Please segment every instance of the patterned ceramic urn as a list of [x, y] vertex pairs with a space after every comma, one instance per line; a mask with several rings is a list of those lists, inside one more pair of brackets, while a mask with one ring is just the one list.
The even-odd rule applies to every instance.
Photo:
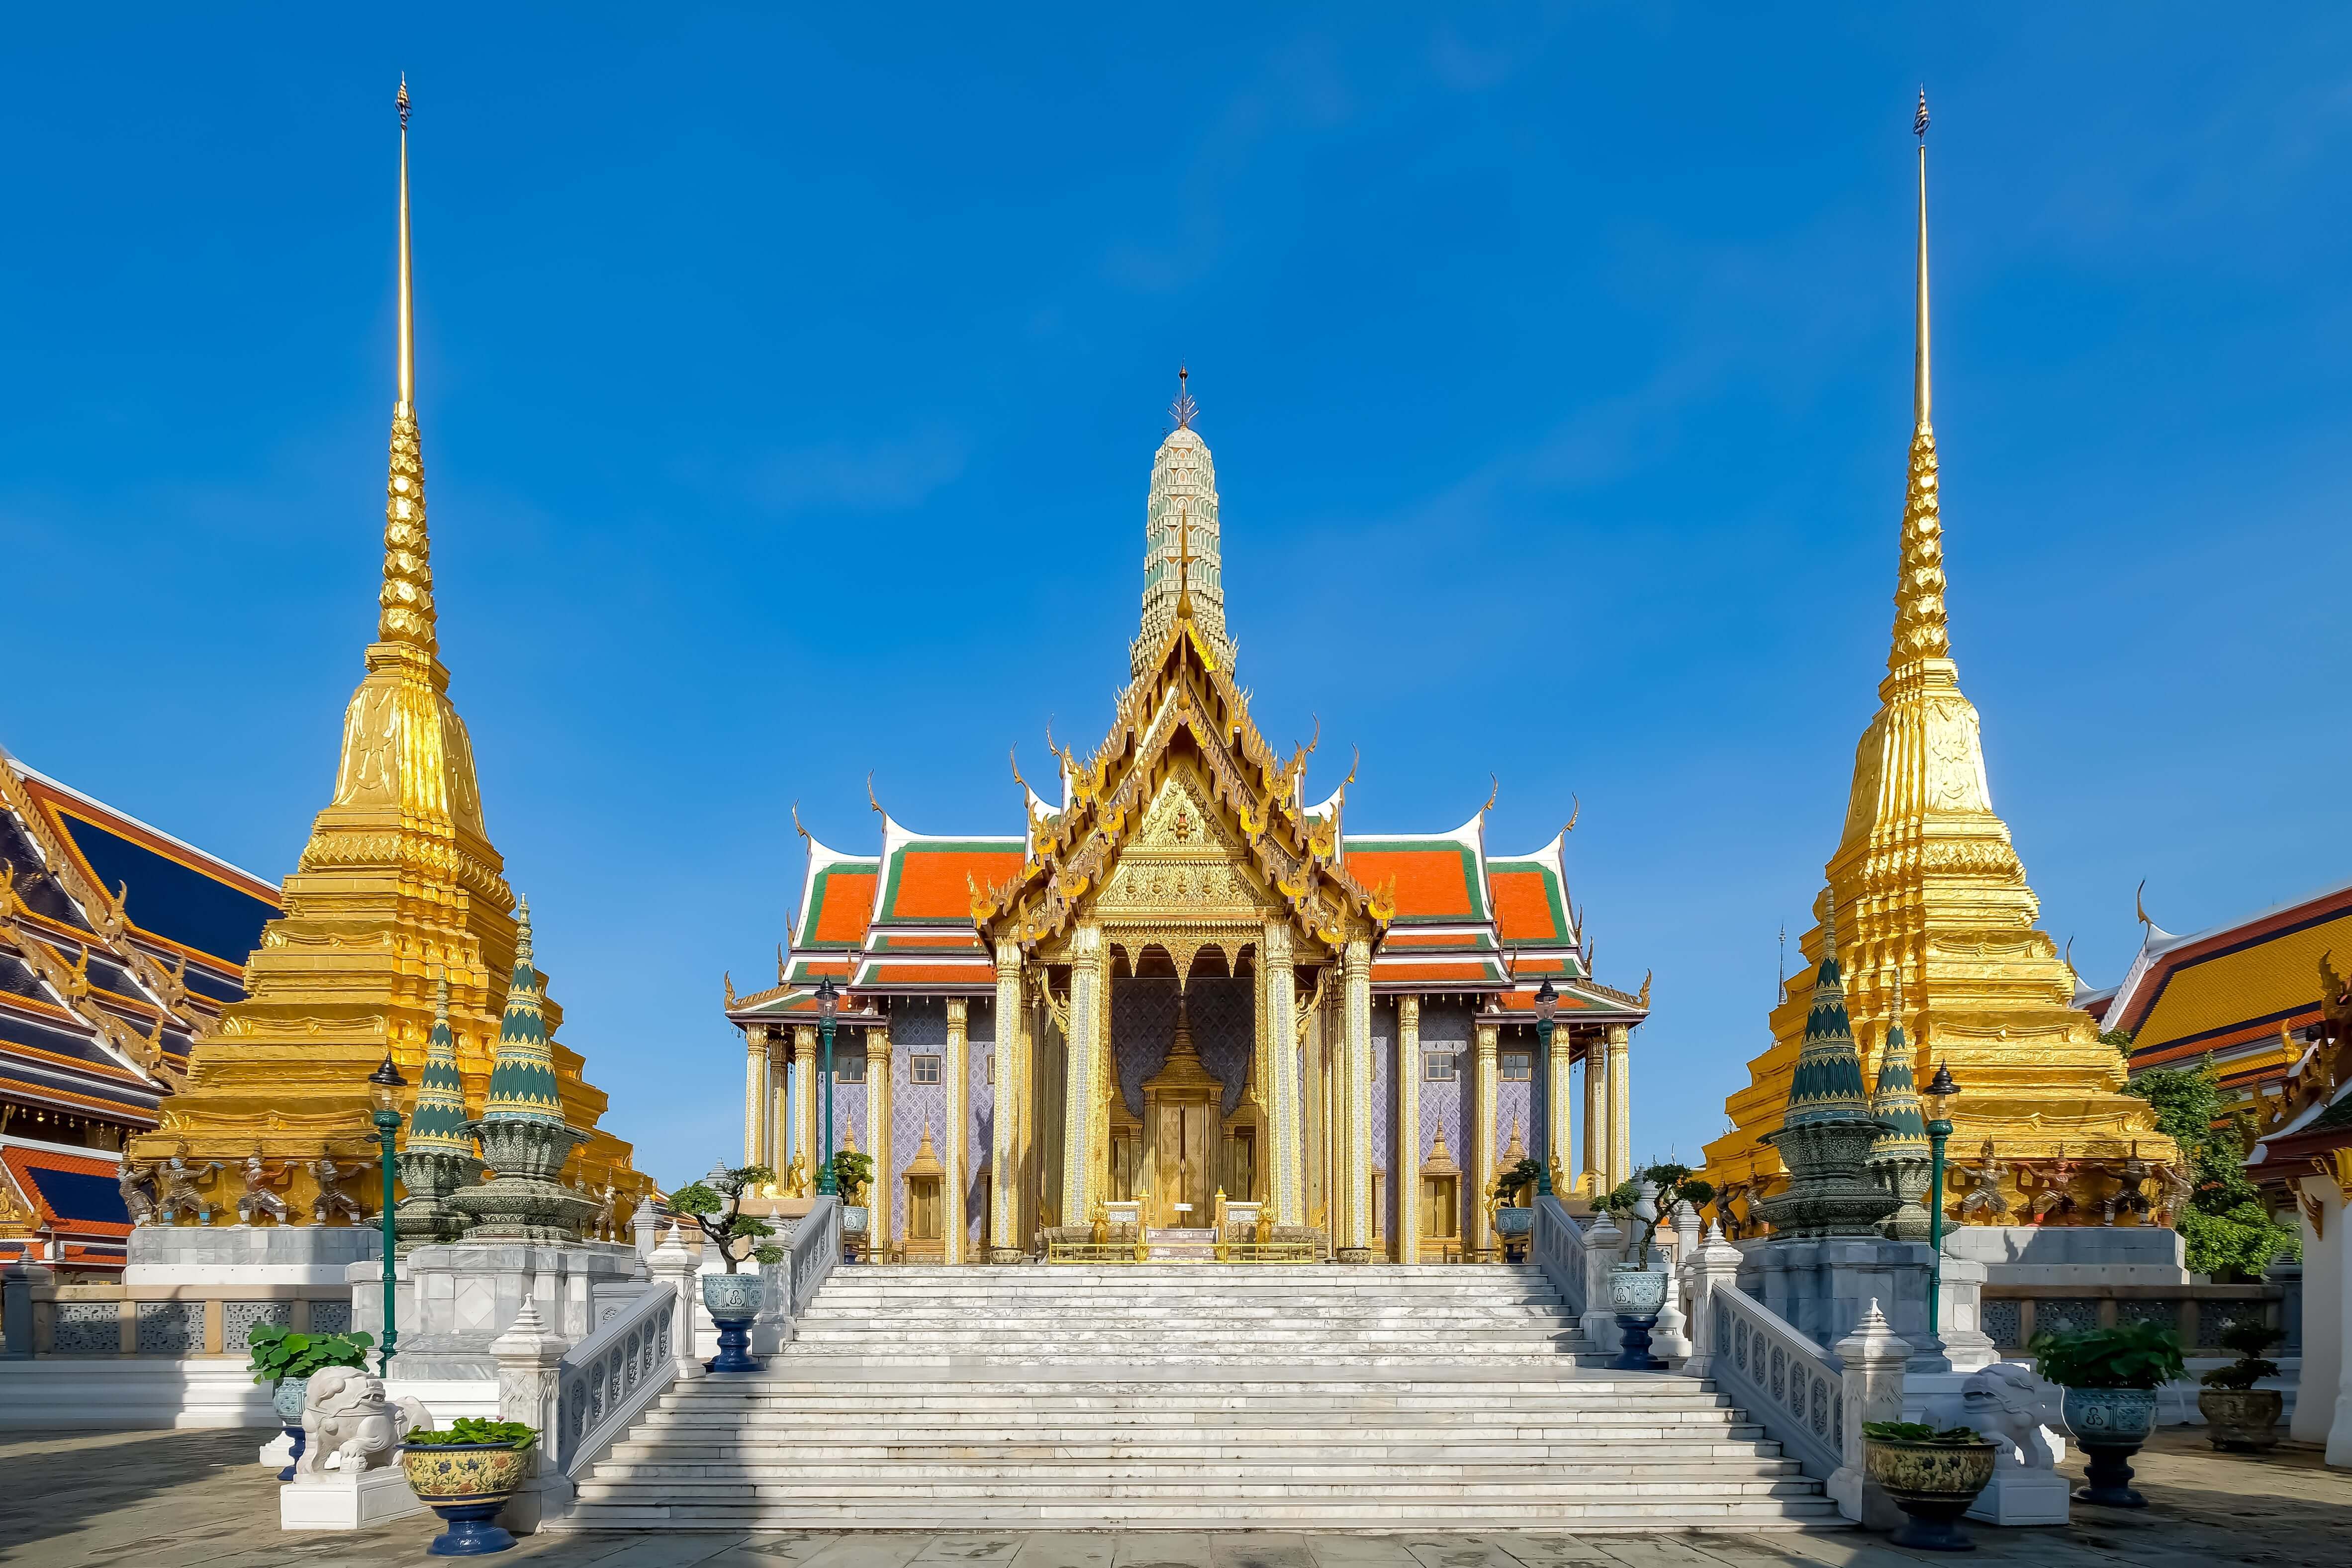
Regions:
[[1895, 1545], [1934, 1551], [1968, 1551], [1975, 1548], [1958, 1521], [1993, 1477], [1997, 1449], [1991, 1442], [1937, 1443], [1874, 1438], [1866, 1438], [1865, 1473], [1905, 1511], [1907, 1520], [1891, 1537]]
[[2210, 1438], [2216, 1450], [2245, 1452], [2265, 1451], [2275, 1448], [2278, 1440], [2277, 1427], [2283, 1410], [2283, 1393], [2276, 1389], [2231, 1389], [2207, 1387], [2198, 1394], [2198, 1406], [2208, 1423]]
[[447, 1528], [428, 1545], [433, 1555], [469, 1555], [500, 1552], [514, 1545], [513, 1537], [492, 1521], [529, 1474], [532, 1453], [508, 1443], [403, 1446], [402, 1467], [412, 1491], [446, 1522]]
[[2128, 1484], [2134, 1473], [2127, 1462], [2154, 1427], [2157, 1394], [2153, 1389], [2068, 1388], [2063, 1394], [2062, 1413], [2065, 1425], [2084, 1450], [2086, 1486], [2075, 1491], [2075, 1500], [2105, 1506], [2137, 1509], [2146, 1507], [2146, 1500]]
[[1644, 1318], [1654, 1316], [1664, 1306], [1668, 1279], [1664, 1271], [1620, 1265], [1612, 1269], [1609, 1275], [1610, 1301], [1612, 1312], [1622, 1315]]
[[749, 1355], [750, 1328], [763, 1301], [764, 1277], [754, 1273], [708, 1273], [701, 1275], [701, 1289], [704, 1303], [719, 1331], [718, 1355], [706, 1365], [713, 1373], [757, 1372], [762, 1369], [762, 1364]]
[[306, 1405], [309, 1377], [280, 1377], [274, 1385], [271, 1396], [272, 1407], [290, 1442], [289, 1462], [280, 1472], [278, 1479], [282, 1482], [291, 1482], [295, 1474], [295, 1464], [306, 1452], [306, 1433], [303, 1424], [303, 1412]]

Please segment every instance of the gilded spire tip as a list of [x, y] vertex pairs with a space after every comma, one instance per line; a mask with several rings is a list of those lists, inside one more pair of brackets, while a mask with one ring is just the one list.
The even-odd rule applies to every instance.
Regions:
[[518, 935], [516, 953], [516, 963], [519, 967], [530, 964], [534, 958], [531, 919], [527, 898], [518, 899], [516, 914]]
[[436, 1024], [446, 1024], [448, 1020], [450, 1002], [450, 991], [446, 970], [438, 976], [436, 982]]
[[380, 591], [379, 641], [434, 651], [436, 642], [420, 443], [415, 418], [409, 181], [406, 137], [409, 106], [404, 75], [395, 99], [401, 121], [398, 169], [396, 267], [396, 395], [389, 452], [383, 580]]
[[1895, 601], [1896, 611], [1888, 667], [1890, 679], [1907, 671], [1916, 673], [1923, 659], [1948, 659], [1950, 650], [1945, 598], [1946, 580], [1942, 553], [1938, 461], [1933, 431], [1927, 172], [1925, 141], [1927, 115], [1923, 87], [1913, 130], [1918, 135], [1915, 299], [1915, 429], [1911, 444]]
[[401, 127], [404, 131], [408, 128], [410, 114], [410, 100], [405, 83], [404, 71], [400, 77], [395, 98], [395, 104]]

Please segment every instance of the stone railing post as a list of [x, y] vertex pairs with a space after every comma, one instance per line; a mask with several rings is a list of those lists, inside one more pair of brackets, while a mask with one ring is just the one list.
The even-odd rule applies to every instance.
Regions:
[[1719, 1228], [1711, 1222], [1681, 1272], [1690, 1298], [1688, 1332], [1693, 1349], [1682, 1370], [1689, 1376], [1710, 1376], [1715, 1358], [1720, 1353], [1713, 1300], [1717, 1291], [1735, 1288], [1742, 1254], [1725, 1239]]
[[660, 1245], [653, 1250], [646, 1263], [655, 1282], [673, 1285], [671, 1347], [677, 1377], [683, 1380], [707, 1376], [707, 1370], [696, 1355], [696, 1307], [698, 1291], [698, 1263], [694, 1254], [686, 1247], [679, 1226], [674, 1220]]
[[499, 1515], [500, 1523], [519, 1534], [536, 1531], [549, 1513], [562, 1513], [571, 1499], [571, 1484], [559, 1467], [561, 1364], [569, 1342], [542, 1322], [534, 1301], [527, 1299], [510, 1326], [489, 1343], [497, 1363], [499, 1420], [523, 1422], [538, 1431], [529, 1479]]
[[1827, 1482], [1826, 1490], [1844, 1516], [1872, 1529], [1891, 1529], [1903, 1522], [1903, 1513], [1866, 1475], [1864, 1423], [1902, 1420], [1906, 1365], [1913, 1354], [1910, 1343], [1895, 1333], [1874, 1299], [1852, 1333], [1833, 1345], [1832, 1353], [1843, 1362], [1842, 1463]]
[[37, 1291], [53, 1300], [55, 1272], [41, 1263], [26, 1260], [0, 1269], [0, 1295], [5, 1295], [5, 1305], [0, 1305], [0, 1333], [5, 1333], [6, 1356], [11, 1359], [31, 1359], [39, 1349], [35, 1301]]
[[1604, 1211], [1597, 1215], [1585, 1233], [1586, 1308], [1580, 1328], [1591, 1350], [1613, 1354], [1620, 1347], [1620, 1337], [1611, 1302], [1609, 1274], [1612, 1266], [1621, 1260], [1624, 1237], [1611, 1216]]

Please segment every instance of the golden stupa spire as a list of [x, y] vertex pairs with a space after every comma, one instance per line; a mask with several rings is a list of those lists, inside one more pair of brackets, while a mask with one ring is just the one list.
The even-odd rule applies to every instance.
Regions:
[[410, 106], [404, 76], [394, 99], [400, 125], [398, 171], [396, 398], [390, 441], [385, 520], [383, 580], [380, 594], [379, 641], [434, 652], [436, 641], [420, 443], [415, 408], [414, 338], [410, 202], [407, 138]]
[[[1848, 1009], [1858, 1039], [1901, 1028], [1916, 1074], [1946, 1059], [1967, 1091], [1956, 1108], [1958, 1147], [1992, 1138], [2006, 1160], [2046, 1157], [2061, 1145], [2116, 1162], [2161, 1145], [2160, 1161], [2177, 1158], [2145, 1102], [2123, 1095], [2124, 1070], [2088, 1015], [2073, 1007], [2076, 977], [2037, 924], [2038, 904], [2004, 821], [1992, 806], [1977, 711], [1961, 690], [1950, 653], [1937, 440], [1933, 433], [1925, 143], [1928, 120], [1923, 89], [1911, 129], [1916, 136], [1914, 406], [1891, 646], [1878, 708], [1856, 747], [1843, 827], [1802, 948], [1811, 962], [1839, 956]], [[1726, 1101], [1734, 1131], [1706, 1146], [1708, 1174], [1722, 1186], [1758, 1169], [1770, 1178], [1780, 1157], [1762, 1139], [1780, 1126], [1804, 1036], [1810, 993], [1785, 991], [1771, 1015], [1774, 1045], [1750, 1062], [1751, 1082]]]
[[1916, 267], [1915, 426], [1910, 450], [1888, 682], [1920, 681], [1949, 685], [1957, 680], [1950, 666], [1937, 448], [1932, 426], [1927, 180], [1925, 137], [1928, 120], [1923, 88], [1913, 129], [1920, 140], [1917, 154], [1917, 244]]
[[[317, 1194], [308, 1164], [323, 1155], [373, 1160], [367, 1076], [387, 1053], [413, 1081], [428, 1061], [436, 1027], [443, 1025], [464, 1098], [479, 1103], [488, 1088], [518, 956], [528, 963], [530, 939], [484, 822], [469, 735], [448, 694], [449, 673], [438, 658], [415, 411], [407, 134], [411, 106], [404, 81], [394, 95], [399, 124], [396, 366], [377, 632], [346, 710], [334, 789], [283, 888], [283, 911], [247, 962], [245, 999], [228, 1005], [215, 1030], [194, 1044], [189, 1089], [164, 1102], [163, 1128], [132, 1143], [132, 1163], [151, 1162], [184, 1147], [193, 1157], [242, 1160], [254, 1145], [299, 1168], [287, 1198], [300, 1212]], [[583, 1078], [581, 1057], [555, 1039], [562, 1010], [542, 998], [543, 1042], [565, 1123], [594, 1130], [607, 1100]], [[629, 1146], [596, 1130], [573, 1167], [583, 1179], [641, 1192], [646, 1181], [629, 1170]]]

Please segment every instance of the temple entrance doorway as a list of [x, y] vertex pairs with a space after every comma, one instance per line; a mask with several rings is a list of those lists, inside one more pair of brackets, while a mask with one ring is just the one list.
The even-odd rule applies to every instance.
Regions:
[[1183, 971], [1165, 944], [1148, 941], [1114, 949], [1112, 1051], [1118, 1069], [1111, 1087], [1108, 1188], [1115, 1201], [1134, 1201], [1140, 1222], [1150, 1229], [1207, 1232], [1216, 1222], [1218, 1197], [1243, 1203], [1256, 1198], [1265, 1115], [1255, 1087], [1255, 976], [1247, 945], [1232, 956], [1213, 942], [1182, 952]]

